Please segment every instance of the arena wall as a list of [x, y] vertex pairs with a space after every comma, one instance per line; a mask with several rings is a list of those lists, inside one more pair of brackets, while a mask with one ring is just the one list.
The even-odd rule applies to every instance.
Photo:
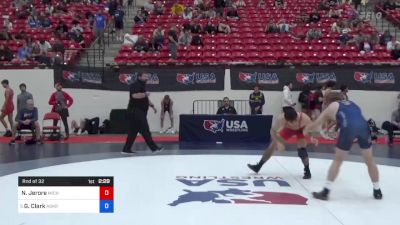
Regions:
[[[120, 108], [126, 108], [128, 100], [128, 93], [126, 92], [76, 89], [64, 89], [73, 96], [75, 102], [70, 111], [70, 120], [79, 118], [99, 116], [102, 120], [108, 118], [111, 109]], [[54, 90], [53, 85], [54, 83], [53, 70], [0, 70], [0, 80], [8, 79], [15, 93], [14, 100], [16, 104], [16, 96], [19, 92], [18, 85], [21, 83], [26, 83], [29, 92], [33, 94], [35, 99], [35, 103], [39, 110], [40, 118], [42, 118], [44, 113], [50, 111], [51, 107], [48, 104], [48, 100], [51, 94]], [[227, 68], [225, 79], [225, 91], [192, 91], [163, 93], [163, 92], [152, 93], [150, 97], [159, 110], [162, 97], [168, 93], [174, 101], [175, 121], [175, 128], [179, 128], [179, 114], [188, 114], [192, 113], [192, 102], [197, 99], [222, 99], [225, 95], [232, 99], [248, 99], [250, 91], [243, 91], [231, 90], [230, 83], [230, 72]], [[397, 92], [377, 91], [356, 91], [350, 90], [349, 95], [350, 99], [354, 101], [362, 107], [365, 117], [375, 119], [379, 126], [385, 120], [389, 119], [392, 111], [397, 107]], [[263, 91], [267, 102], [264, 108], [264, 114], [275, 114], [279, 112], [281, 107], [281, 92], [273, 91]], [[159, 112], [156, 115], [150, 110], [148, 119], [149, 118], [150, 127], [152, 131], [160, 131]], [[3, 104], [4, 100], [3, 90], [1, 90], [0, 99], [0, 104]], [[294, 99], [297, 100], [298, 92], [293, 92]], [[5, 129], [0, 125], [0, 132]], [[167, 119], [165, 127], [168, 126], [169, 121]]]

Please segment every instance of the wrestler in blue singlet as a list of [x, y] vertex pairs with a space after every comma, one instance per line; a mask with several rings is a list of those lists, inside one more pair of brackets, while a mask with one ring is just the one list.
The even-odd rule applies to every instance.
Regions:
[[336, 117], [337, 124], [340, 129], [340, 133], [338, 138], [337, 147], [343, 150], [350, 150], [355, 139], [358, 139], [358, 142], [361, 149], [366, 149], [370, 148], [372, 144], [370, 130], [368, 124], [366, 120], [362, 114], [361, 109], [354, 102], [348, 101], [340, 101], [339, 104], [339, 108]]

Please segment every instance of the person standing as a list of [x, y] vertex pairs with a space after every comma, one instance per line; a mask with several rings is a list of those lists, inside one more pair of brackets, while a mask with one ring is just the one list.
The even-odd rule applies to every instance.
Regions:
[[33, 101], [33, 96], [30, 92], [26, 91], [27, 87], [26, 88], [26, 84], [22, 83], [19, 86], [20, 92], [21, 90], [20, 94], [17, 95], [17, 110], [16, 121], [17, 121], [19, 117], [19, 113], [22, 109], [26, 108], [28, 99], [32, 99]]
[[149, 74], [145, 73], [140, 73], [138, 76], [137, 81], [130, 85], [129, 102], [127, 111], [128, 123], [128, 133], [126, 141], [121, 154], [133, 154], [137, 152], [131, 150], [137, 135], [139, 133], [142, 135], [145, 141], [153, 153], [161, 152], [163, 148], [157, 145], [153, 140], [150, 131], [147, 119], [147, 114], [149, 107], [152, 107], [155, 113], [157, 112], [154, 106], [150, 101], [148, 97], [150, 94], [146, 90], [146, 83], [149, 78]]
[[332, 185], [338, 174], [341, 166], [345, 158], [351, 149], [354, 142], [357, 138], [360, 149], [361, 148], [363, 157], [368, 170], [369, 175], [373, 185], [373, 195], [375, 199], [382, 199], [383, 196], [379, 184], [379, 172], [373, 156], [371, 134], [368, 124], [362, 113], [360, 107], [353, 102], [342, 100], [342, 96], [340, 92], [332, 91], [325, 97], [326, 101], [327, 107], [315, 121], [307, 125], [302, 132], [306, 135], [317, 133], [321, 125], [331, 120], [336, 121], [339, 128], [340, 128], [340, 132], [335, 149], [335, 157], [329, 169], [326, 183], [322, 191], [318, 192], [313, 192], [313, 197], [322, 200], [328, 200]]
[[9, 85], [9, 81], [5, 79], [6, 80], [2, 80], [1, 84], [5, 90], [5, 100], [3, 105], [1, 109], [0, 120], [0, 121], [3, 125], [4, 126], [6, 131], [4, 135], [4, 137], [11, 137], [12, 133], [4, 119], [7, 115], [8, 120], [10, 124], [10, 128], [14, 127], [13, 126], [13, 116], [14, 106], [13, 99], [14, 93], [12, 89], [11, 89]]
[[291, 91], [293, 87], [292, 83], [290, 82], [289, 82], [285, 84], [283, 88], [283, 95], [282, 108], [287, 107], [293, 107], [297, 104], [293, 102], [293, 97]]
[[249, 100], [251, 111], [251, 115], [262, 114], [263, 108], [264, 103], [265, 105], [265, 100], [264, 96], [262, 92], [260, 92], [260, 88], [258, 84], [254, 86], [254, 92], [249, 96]]
[[124, 21], [125, 12], [123, 10], [121, 5], [119, 5], [114, 13], [114, 20], [116, 32], [116, 36], [117, 41], [123, 41], [123, 37]]
[[[161, 129], [160, 133], [174, 133], [173, 127], [174, 127], [173, 108], [173, 102], [169, 95], [165, 95], [162, 101], [161, 102], [161, 110], [160, 115]], [[164, 122], [165, 114], [167, 113], [167, 111], [170, 119], [170, 126], [167, 130], [163, 131]]]
[[98, 40], [99, 45], [105, 44], [104, 43], [104, 33], [107, 23], [107, 17], [103, 14], [101, 10], [99, 10], [97, 14], [95, 16], [95, 35]]
[[175, 26], [172, 26], [169, 32], [168, 31], [169, 48], [171, 59], [176, 60], [178, 56], [177, 54], [178, 48], [178, 38], [177, 31]]
[[[69, 112], [68, 108], [72, 107], [73, 102], [73, 98], [67, 93], [62, 90], [62, 86], [60, 83], [56, 83], [55, 86], [56, 92], [54, 92], [51, 96], [49, 100], [49, 105], [52, 105], [52, 112], [57, 112], [60, 116], [64, 126], [65, 132], [65, 136], [64, 140], [67, 140], [69, 137], [69, 129], [68, 122]], [[54, 126], [56, 125], [57, 121], [54, 121]]]

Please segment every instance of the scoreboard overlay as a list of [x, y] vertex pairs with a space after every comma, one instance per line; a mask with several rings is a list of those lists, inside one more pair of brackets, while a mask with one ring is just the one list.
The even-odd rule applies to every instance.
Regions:
[[114, 177], [35, 177], [20, 176], [18, 179], [18, 212], [21, 213], [114, 213]]

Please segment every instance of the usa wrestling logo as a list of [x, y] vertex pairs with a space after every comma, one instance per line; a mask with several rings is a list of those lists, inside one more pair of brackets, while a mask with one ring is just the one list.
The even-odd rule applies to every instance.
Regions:
[[279, 84], [279, 79], [277, 73], [270, 72], [266, 72], [258, 73], [260, 72], [249, 73], [245, 73], [241, 72], [240, 71], [239, 76], [240, 81], [247, 83], [251, 83], [268, 84]]
[[296, 73], [296, 79], [299, 83], [306, 84], [310, 84], [314, 83], [314, 76], [312, 74], [306, 73]]
[[363, 72], [355, 72], [354, 75], [354, 80], [358, 82], [366, 84], [367, 83], [372, 83], [372, 74]]
[[255, 83], [257, 82], [257, 78], [256, 74], [247, 73], [239, 72], [239, 77], [240, 81], [247, 83]]
[[[254, 177], [250, 176], [244, 177], [219, 177], [215, 176], [193, 177], [179, 176], [176, 180], [185, 185], [187, 189], [183, 189], [183, 194], [179, 195], [177, 199], [168, 204], [170, 206], [176, 206], [195, 202], [221, 204], [275, 204], [298, 205], [307, 205], [307, 198], [294, 193], [282, 192], [286, 190], [292, 190], [288, 182], [279, 177], [264, 177], [260, 176]], [[262, 191], [267, 184], [270, 189], [276, 189], [276, 192], [272, 191], [267, 192]], [[226, 186], [246, 187], [244, 189], [234, 188], [226, 188]], [[196, 191], [188, 190], [195, 187]], [[202, 188], [206, 190], [198, 190]]]
[[187, 85], [192, 84], [194, 84], [195, 78], [194, 74], [186, 74], [178, 73], [176, 77], [177, 82], [183, 84]]
[[386, 84], [395, 84], [395, 77], [393, 73], [381, 72], [376, 72], [373, 71], [369, 72], [355, 72], [354, 75], [354, 79], [359, 82], [364, 83]]
[[67, 71], [63, 71], [63, 76], [62, 74], [63, 79], [72, 82], [77, 82], [95, 84], [102, 84], [102, 75], [97, 73], [88, 72], [84, 72], [76, 71], [78, 72]]
[[[129, 74], [120, 74], [119, 77], [119, 81], [124, 84], [128, 85], [132, 84], [137, 81], [138, 74], [136, 71], [135, 73]], [[151, 85], [155, 85], [159, 84], [159, 79], [157, 74], [153, 73], [149, 73], [149, 77], [147, 82], [145, 83]]]
[[192, 73], [186, 74], [182, 73], [178, 73], [176, 77], [177, 82], [185, 85], [202, 84], [215, 84], [216, 82], [216, 75], [213, 73], [194, 72]]
[[203, 127], [204, 129], [213, 133], [216, 134], [217, 132], [221, 132], [221, 134], [224, 130], [224, 128], [225, 120], [223, 119], [221, 120], [204, 120], [203, 123]]

